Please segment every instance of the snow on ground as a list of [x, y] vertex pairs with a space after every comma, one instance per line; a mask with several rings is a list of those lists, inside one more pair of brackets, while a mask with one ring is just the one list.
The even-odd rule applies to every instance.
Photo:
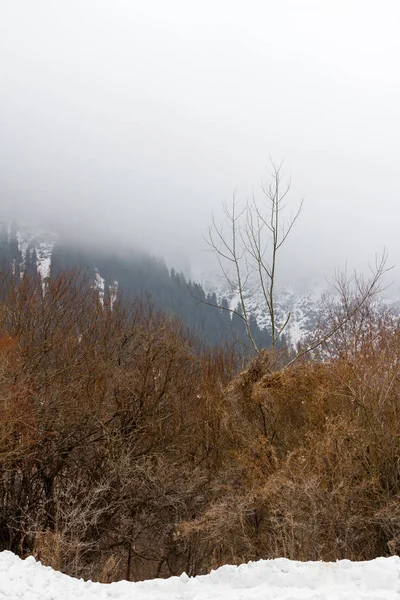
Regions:
[[396, 557], [376, 559], [368, 562], [354, 563], [344, 560], [333, 563], [312, 562], [304, 563], [281, 559], [253, 562], [239, 566], [224, 566], [208, 575], [190, 578], [184, 574], [164, 580], [160, 579], [137, 583], [121, 582], [109, 584], [99, 584], [71, 578], [42, 565], [30, 557], [23, 561], [10, 552], [1, 552], [0, 557], [0, 600], [115, 600], [268, 600], [398, 600], [400, 593], [400, 558]]

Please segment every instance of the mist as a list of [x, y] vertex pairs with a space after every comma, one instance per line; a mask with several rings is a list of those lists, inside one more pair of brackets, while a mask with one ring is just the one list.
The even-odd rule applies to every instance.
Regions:
[[[22, 221], [33, 221], [68, 234], [71, 240], [100, 243], [112, 248], [140, 246], [164, 257], [171, 266], [190, 268], [196, 276], [214, 266], [203, 237], [213, 212], [219, 219], [221, 203], [235, 192], [242, 200], [258, 192], [270, 158], [284, 162], [284, 170], [292, 182], [288, 211], [295, 210], [301, 197], [305, 199], [303, 213], [284, 250], [281, 267], [287, 279], [329, 277], [335, 268], [352, 267], [364, 269], [385, 246], [392, 264], [400, 265], [400, 243], [398, 234], [400, 178], [397, 159], [400, 154], [400, 72], [398, 68], [400, 7], [397, 1], [335, 0], [228, 1], [132, 0], [1, 0], [0, 7], [0, 211]], [[400, 281], [398, 268], [392, 271], [393, 279]]]

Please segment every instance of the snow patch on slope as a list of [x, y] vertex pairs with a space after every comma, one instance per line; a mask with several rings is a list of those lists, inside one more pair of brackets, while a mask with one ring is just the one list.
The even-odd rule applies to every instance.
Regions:
[[[19, 250], [22, 257], [22, 263], [14, 266], [15, 270], [19, 268], [21, 276], [26, 268], [27, 260], [35, 254], [36, 258], [36, 269], [42, 280], [45, 289], [45, 281], [50, 276], [52, 255], [57, 237], [55, 234], [48, 233], [38, 230], [34, 230], [26, 228], [19, 228], [15, 233]], [[105, 279], [101, 275], [96, 267], [95, 272], [93, 287], [98, 293], [101, 305], [104, 307], [106, 287]], [[118, 292], [118, 282], [114, 281], [108, 288], [108, 297], [112, 308], [117, 298]], [[9, 240], [11, 239], [12, 231], [11, 225], [7, 225], [7, 232]]]
[[[43, 280], [50, 276], [51, 258], [55, 242], [55, 235], [51, 234], [45, 234], [41, 232], [35, 232], [27, 230], [18, 230], [16, 233], [18, 248], [22, 256], [22, 260], [21, 271], [23, 271], [26, 264], [28, 253], [36, 252], [36, 266], [38, 274], [40, 275]], [[9, 227], [9, 237], [11, 234], [11, 230]]]
[[104, 306], [105, 286], [105, 280], [100, 274], [97, 268], [95, 268], [95, 275], [93, 287], [98, 293], [100, 302], [101, 305]]
[[[288, 342], [293, 348], [314, 330], [321, 316], [322, 306], [322, 295], [329, 292], [326, 283], [322, 285], [316, 282], [304, 282], [300, 285], [292, 286], [286, 286], [276, 290], [275, 295], [275, 307], [276, 321], [279, 327], [283, 326], [290, 313], [290, 317], [284, 332]], [[262, 329], [270, 329], [270, 319], [263, 294], [258, 283], [249, 281], [244, 291], [244, 297], [249, 315], [255, 315], [258, 326]], [[239, 291], [230, 289], [223, 278], [207, 277], [202, 283], [206, 293], [215, 292], [219, 303], [226, 299], [231, 310], [235, 310], [240, 302]]]
[[112, 311], [112, 309], [118, 296], [118, 281], [114, 280], [113, 284], [109, 285], [108, 287], [110, 303], [110, 307]]
[[35, 247], [37, 258], [37, 270], [42, 279], [48, 278], [50, 274], [51, 264], [51, 259], [54, 246], [54, 242], [40, 242], [38, 246]]

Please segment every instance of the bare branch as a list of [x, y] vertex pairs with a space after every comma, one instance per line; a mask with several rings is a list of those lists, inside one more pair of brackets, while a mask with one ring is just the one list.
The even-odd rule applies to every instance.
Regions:
[[[233, 195], [231, 204], [224, 203], [223, 208], [225, 223], [229, 229], [229, 235], [225, 233], [223, 225], [218, 226], [213, 216], [209, 230], [208, 243], [216, 255], [220, 269], [231, 288], [238, 292], [247, 334], [255, 351], [258, 352], [249, 324], [248, 306], [244, 291], [253, 274], [257, 277], [263, 298], [264, 308], [270, 322], [273, 350], [289, 321], [290, 315], [280, 327], [276, 322], [275, 297], [278, 252], [291, 232], [301, 213], [303, 200], [286, 227], [282, 221], [282, 214], [285, 207], [284, 201], [288, 196], [291, 186], [290, 178], [286, 184], [282, 184], [282, 174], [283, 160], [279, 165], [270, 158], [269, 181], [261, 183], [262, 199], [258, 201], [254, 193], [251, 200], [246, 202], [245, 207], [239, 210], [235, 192]], [[235, 275], [230, 275], [230, 270], [223, 265], [224, 260], [232, 269]], [[246, 214], [246, 225], [242, 227], [242, 218]]]
[[290, 361], [283, 367], [287, 369], [299, 359], [307, 354], [320, 347], [330, 339], [357, 315], [364, 306], [373, 299], [376, 295], [382, 291], [381, 283], [382, 277], [394, 267], [387, 267], [388, 254], [385, 248], [380, 259], [376, 258], [375, 268], [372, 271], [372, 277], [369, 282], [365, 285], [361, 297], [355, 300], [355, 305], [351, 307], [349, 301], [349, 292], [348, 294], [349, 281], [344, 272], [338, 276], [338, 288], [343, 292], [343, 304], [346, 312], [345, 317], [339, 319], [337, 324], [331, 328], [328, 332], [306, 348], [302, 350]]

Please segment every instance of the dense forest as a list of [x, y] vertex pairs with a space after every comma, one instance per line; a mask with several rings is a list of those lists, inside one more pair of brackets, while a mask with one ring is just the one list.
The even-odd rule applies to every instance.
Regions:
[[302, 560], [368, 559], [397, 553], [400, 541], [400, 362], [400, 330], [397, 317], [365, 303], [324, 346], [324, 359], [311, 353], [288, 366], [284, 355], [263, 351], [244, 368], [235, 347], [207, 347], [180, 321], [157, 310], [150, 300], [117, 297], [112, 304], [102, 303], [88, 276], [68, 270], [50, 277], [46, 284], [37, 276], [9, 269], [0, 273], [0, 550], [10, 550], [24, 557], [31, 554], [48, 565], [71, 575], [107, 582], [121, 579], [136, 580], [182, 573], [199, 574], [223, 564], [280, 556]]
[[[93, 246], [74, 246], [59, 239], [52, 250], [51, 267], [53, 275], [72, 268], [86, 274], [94, 282], [99, 274], [104, 281], [105, 303], [114, 294], [117, 282], [118, 290], [131, 299], [140, 296], [148, 296], [157, 308], [172, 316], [178, 316], [202, 341], [205, 345], [217, 345], [223, 343], [233, 343], [245, 353], [248, 349], [248, 342], [243, 319], [227, 311], [228, 305], [226, 301], [221, 302], [222, 309], [215, 309], [210, 305], [219, 305], [215, 293], [205, 291], [201, 285], [188, 279], [182, 274], [173, 269], [169, 270], [163, 260], [142, 251], [126, 253], [125, 256]], [[0, 263], [5, 264], [15, 263], [20, 270], [25, 270], [32, 275], [36, 272], [37, 257], [33, 240], [24, 250], [24, 256], [19, 248], [17, 237], [17, 229], [15, 225], [10, 229], [3, 226], [0, 236]], [[259, 328], [256, 321], [252, 318], [251, 325], [253, 335], [259, 347], [268, 347], [271, 342], [270, 332]], [[238, 307], [239, 315], [242, 310]]]

